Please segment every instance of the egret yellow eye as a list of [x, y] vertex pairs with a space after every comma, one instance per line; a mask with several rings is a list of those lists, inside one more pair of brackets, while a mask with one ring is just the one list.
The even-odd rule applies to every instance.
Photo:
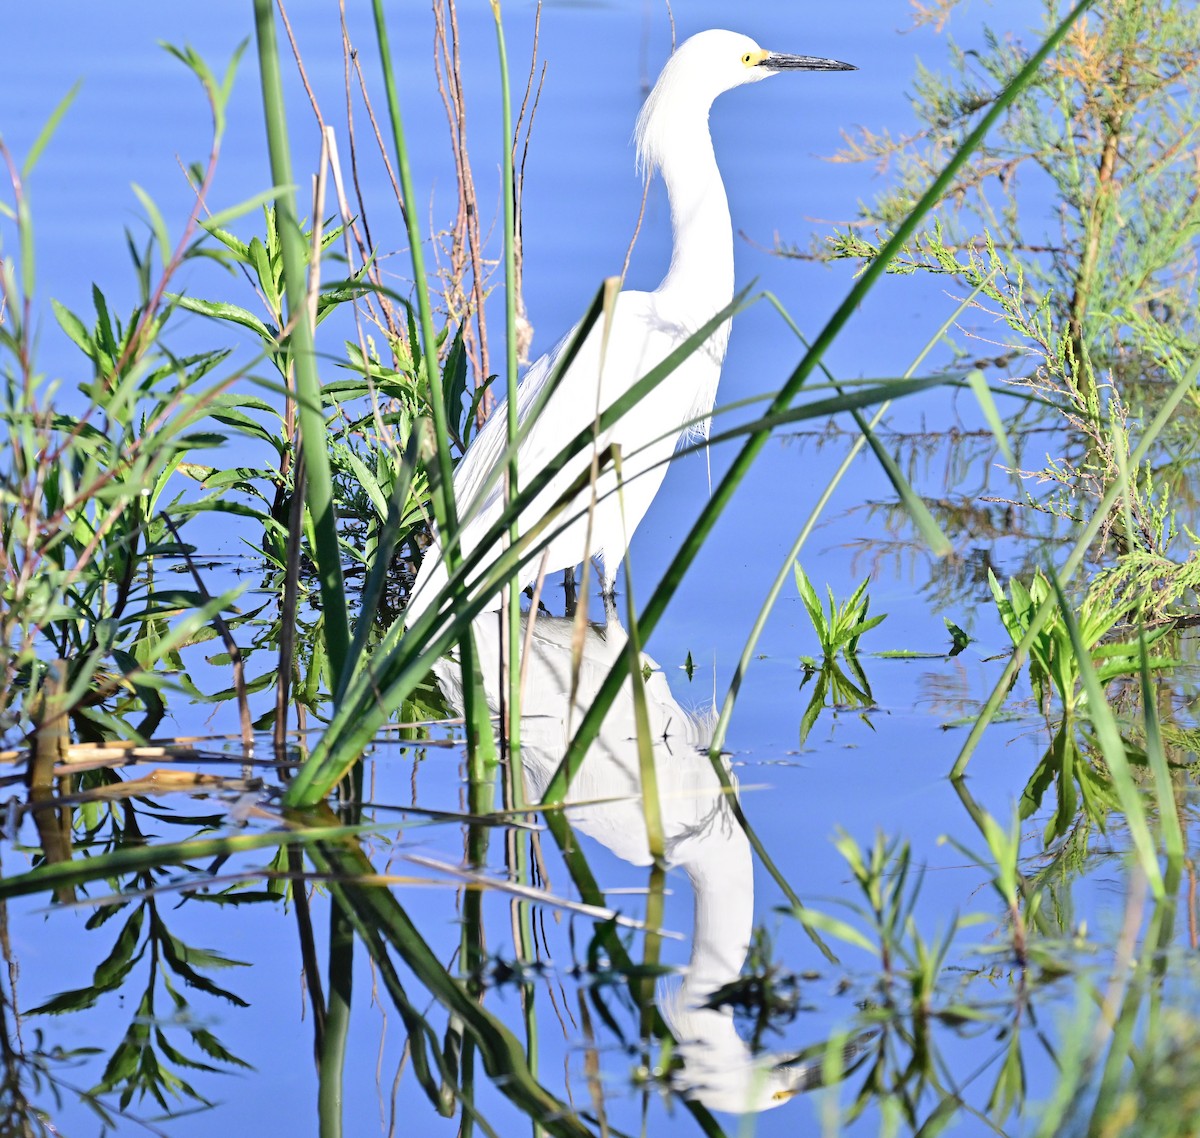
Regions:
[[748, 53], [742, 56], [742, 63], [748, 66], [753, 63], [754, 59], [753, 53]]

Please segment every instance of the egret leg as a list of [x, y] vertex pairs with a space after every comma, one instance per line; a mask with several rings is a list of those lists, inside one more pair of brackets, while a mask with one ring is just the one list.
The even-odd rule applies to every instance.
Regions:
[[565, 613], [567, 617], [573, 617], [577, 606], [577, 592], [574, 568], [570, 566], [563, 571], [563, 582]]
[[603, 591], [601, 595], [604, 611], [606, 627], [610, 625], [615, 625], [620, 626], [621, 622], [620, 615], [618, 611], [615, 595], [609, 591]]
[[621, 559], [617, 559], [610, 567], [601, 557], [594, 557], [592, 561], [600, 582], [600, 594], [606, 601], [614, 599], [616, 595], [615, 587], [618, 573], [621, 563]]

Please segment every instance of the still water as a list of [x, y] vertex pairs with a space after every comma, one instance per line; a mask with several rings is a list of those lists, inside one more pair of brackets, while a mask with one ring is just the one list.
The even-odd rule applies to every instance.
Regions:
[[[1047, 966], [1035, 993], [1015, 999], [1001, 903], [968, 851], [985, 852], [970, 812], [946, 776], [1011, 647], [986, 582], [1034, 562], [1039, 542], [1006, 535], [1000, 520], [1010, 487], [968, 398], [941, 392], [914, 397], [888, 420], [893, 430], [933, 440], [900, 452], [919, 491], [947, 503], [956, 555], [937, 564], [892, 507], [894, 493], [872, 457], [859, 456], [801, 558], [812, 582], [844, 599], [868, 577], [872, 613], [888, 615], [861, 643], [866, 698], [839, 698], [802, 730], [817, 685], [799, 659], [818, 652], [811, 624], [790, 581], [759, 642], [726, 742], [727, 766], [758, 839], [805, 905], [863, 928], [862, 895], [834, 841], [844, 831], [868, 849], [878, 834], [910, 843], [913, 926], [932, 941], [958, 927], [935, 1003], [972, 1008], [935, 1022], [919, 1044], [897, 1015], [885, 1050], [862, 1012], [878, 1002], [877, 957], [822, 930], [838, 961], [823, 956], [741, 829], [705, 750], [748, 631], [799, 527], [849, 445], [849, 435], [798, 432], [772, 440], [647, 646], [647, 697], [669, 866], [656, 953], [669, 969], [630, 979], [613, 943], [641, 962], [655, 882], [640, 801], [634, 702], [626, 689], [574, 786], [567, 815], [606, 902], [601, 912], [580, 903], [558, 850], [542, 831], [543, 891], [562, 901], [518, 909], [516, 893], [467, 886], [504, 881], [504, 826], [466, 836], [464, 758], [456, 725], [385, 736], [367, 759], [363, 849], [433, 956], [457, 976], [465, 909], [485, 934], [474, 979], [487, 989], [484, 1007], [519, 1038], [535, 1023], [538, 1079], [600, 1133], [700, 1134], [687, 1103], [706, 1106], [729, 1134], [835, 1133], [837, 1104], [853, 1100], [869, 1067], [904, 1092], [865, 1100], [851, 1133], [885, 1132], [911, 1098], [910, 1130], [952, 1100], [958, 1134], [993, 1133], [988, 1094], [1023, 1022], [1023, 1094], [1044, 1100], [1054, 1087], [1054, 1025], [1074, 1014], [1078, 989]], [[295, 1134], [317, 1131], [313, 996], [302, 945], [312, 929], [323, 961], [330, 916], [328, 885], [313, 884], [307, 905], [284, 892], [293, 864], [272, 849], [226, 859], [200, 855], [119, 884], [131, 897], [118, 908], [99, 883], [50, 908], [45, 894], [8, 902], [15, 1010], [42, 1007], [65, 991], [95, 1008], [21, 1020], [22, 1048], [42, 1055], [60, 1090], [27, 1078], [23, 1089], [62, 1133]], [[141, 225], [133, 181], [172, 219], [190, 204], [178, 163], [200, 158], [208, 129], [194, 82], [155, 42], [190, 43], [217, 69], [252, 31], [248, 5], [205, 10], [132, 2], [113, 9], [25, 5], [7, 13], [0, 127], [6, 147], [21, 156], [70, 84], [84, 84], [31, 180], [42, 296], [86, 311], [93, 279], [118, 298], [126, 284], [122, 228]], [[739, 6], [737, 26], [773, 49], [842, 58], [860, 66], [856, 74], [785, 76], [720, 100], [711, 123], [734, 217], [738, 279], [771, 291], [811, 335], [850, 287], [851, 270], [777, 259], [764, 250], [846, 221], [877, 186], [869, 169], [825, 161], [854, 124], [909, 130], [912, 60], [941, 43], [927, 30], [907, 34], [908, 3], [870, 0], [853, 8], [755, 3]], [[576, 320], [602, 278], [619, 270], [641, 201], [629, 137], [641, 98], [669, 49], [671, 28], [661, 7], [632, 3], [545, 5], [538, 53], [549, 63], [526, 168], [525, 293], [538, 354]], [[410, 1049], [411, 1024], [429, 1016], [431, 1054], [449, 1036], [410, 939], [390, 975], [357, 944], [342, 1104], [345, 1134], [445, 1134], [460, 1126], [433, 1111]], [[626, 632], [596, 606], [573, 683], [569, 625], [547, 618], [533, 632], [523, 754], [529, 793], [539, 794]], [[826, 360], [838, 378], [899, 376], [959, 299], [922, 280], [880, 286]], [[444, 115], [430, 72], [432, 25], [424, 7], [406, 1], [389, 11], [422, 209], [437, 220], [453, 200]], [[212, 824], [271, 833], [277, 770], [258, 767], [243, 787], [190, 798], [187, 791], [89, 815], [97, 843], [130, 826], [161, 841], [184, 841]], [[1063, 973], [1105, 964], [1126, 916], [1125, 836], [1118, 825], [1091, 848], [1112, 847], [1055, 896]], [[1050, 740], [1023, 682], [970, 766], [970, 802], [1004, 821]], [[676, 463], [629, 553], [636, 587], [645, 598], [731, 455], [717, 448]], [[764, 303], [736, 321], [718, 404], [777, 388], [801, 354], [792, 334]], [[482, 203], [494, 210], [497, 118], [491, 12], [461, 14], [470, 132]], [[216, 190], [225, 204], [269, 185], [252, 52], [242, 62]], [[154, 1040], [141, 1051], [191, 1085], [125, 1102], [105, 1123], [74, 1092], [95, 1086], [132, 1023]], [[739, 976], [754, 929], [792, 1007], [755, 1042], [753, 1024], [703, 1000]], [[343, 54], [333, 5], [289, 5], [310, 82], [325, 108], [340, 107]], [[651, 288], [665, 269], [671, 238], [664, 194], [653, 187], [628, 280]], [[527, 1133], [529, 1120], [480, 1068], [474, 1096], [483, 1133]], [[235, 729], [231, 711], [174, 699], [160, 735], [223, 736]], [[378, 163], [367, 164], [364, 193], [392, 231], [378, 240], [404, 289], [403, 229]], [[510, 58], [521, 83], [530, 48], [532, 9], [505, 6]], [[253, 582], [257, 564], [233, 530], [212, 531], [210, 554]], [[675, 1074], [655, 1073], [662, 1054], [638, 1042], [656, 1011], [679, 1039]], [[822, 1080], [823, 1043], [841, 1033], [852, 1076], [841, 1086], [799, 1094]], [[702, 0], [676, 12], [680, 35], [733, 22], [728, 6]], [[440, 665], [424, 697], [451, 720], [463, 711], [453, 668]], [[45, 306], [42, 368], [69, 378], [74, 366]], [[291, 82], [293, 145], [315, 154], [315, 131], [302, 89]], [[188, 674], [202, 692], [227, 687], [227, 669], [194, 648]], [[3, 860], [6, 876], [24, 872], [39, 843], [28, 822]], [[531, 920], [539, 965], [515, 969], [514, 928]], [[368, 82], [377, 82], [366, 11], [353, 12]], [[497, 629], [480, 620], [484, 678], [495, 680]], [[198, 296], [230, 287], [216, 269], [186, 282]], [[187, 766], [228, 775], [213, 742]], [[181, 330], [179, 351], [201, 344], [211, 327], [198, 319]], [[1023, 28], [1038, 5], [1005, 5], [1005, 25]], [[1037, 854], [1046, 811], [1027, 822], [1026, 853]], [[919, 1051], [930, 1072], [906, 1083], [899, 1073]], [[951, 655], [947, 619], [971, 639]], [[470, 840], [484, 843], [479, 867], [466, 871]], [[353, 864], [330, 855], [334, 880]]]

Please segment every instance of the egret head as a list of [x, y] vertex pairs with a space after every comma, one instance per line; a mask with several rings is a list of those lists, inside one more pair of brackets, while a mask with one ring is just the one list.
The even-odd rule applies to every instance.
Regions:
[[692, 36], [679, 47], [668, 61], [640, 113], [635, 134], [640, 168], [647, 172], [653, 166], [659, 166], [670, 149], [672, 137], [686, 128], [689, 121], [705, 124], [709, 108], [717, 96], [736, 87], [761, 80], [783, 71], [855, 71], [855, 66], [832, 59], [776, 53], [763, 49], [750, 37], [725, 30], [708, 30]]

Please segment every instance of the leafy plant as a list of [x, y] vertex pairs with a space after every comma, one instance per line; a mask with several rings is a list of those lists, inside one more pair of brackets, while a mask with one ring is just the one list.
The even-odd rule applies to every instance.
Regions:
[[[864, 581], [847, 600], [840, 604], [836, 601], [831, 587], [827, 587], [828, 599], [825, 607], [799, 562], [793, 566], [797, 588], [817, 634], [822, 654], [820, 662], [802, 656], [804, 672], [801, 688], [815, 678], [814, 687], [801, 721], [799, 742], [803, 745], [822, 710], [826, 708], [870, 708], [874, 702], [869, 683], [858, 659], [858, 644], [862, 635], [883, 621], [887, 614], [869, 616], [870, 599], [865, 592], [870, 581]], [[850, 675], [843, 671], [836, 660], [840, 653]]]
[[[1072, 363], [1081, 366], [1086, 354], [1147, 360], [1163, 336], [1181, 346], [1198, 344], [1192, 295], [1200, 206], [1191, 159], [1200, 95], [1193, 80], [1200, 43], [1200, 16], [1192, 6], [1169, 0], [1103, 0], [1072, 25], [1060, 51], [1005, 111], [994, 135], [976, 150], [938, 204], [937, 223], [909, 245], [896, 267], [963, 275], [975, 257], [1002, 257], [1014, 266], [1008, 309], [1069, 333]], [[841, 159], [885, 164], [893, 174], [890, 187], [864, 209], [860, 222], [831, 241], [828, 256], [871, 257], [869, 231], [893, 228], [977, 117], [1030, 56], [1021, 39], [985, 28], [983, 49], [967, 51], [948, 40], [950, 68], [942, 74], [920, 65], [915, 81], [913, 106], [921, 124], [913, 134], [897, 137], [864, 129], [848, 141]], [[1054, 207], [1032, 212], [1021, 193], [1035, 177], [1052, 190]], [[942, 28], [960, 0], [924, 5], [925, 15]], [[1060, 0], [1043, 4], [1043, 33], [1058, 23], [1068, 6]]]
[[885, 619], [886, 614], [869, 617], [870, 598], [865, 594], [869, 581], [864, 581], [847, 600], [839, 604], [835, 599], [831, 585], [827, 586], [828, 600], [825, 608], [802, 567], [797, 563], [795, 567], [795, 577], [798, 590], [817, 634], [824, 662], [832, 663], [840, 652], [849, 666], [855, 668], [859, 640], [864, 633], [875, 627]]
[[[992, 368], [1034, 394], [1054, 416], [1059, 448], [1041, 470], [1025, 471], [1015, 505], [1032, 515], [1047, 513], [1078, 524], [1111, 485], [1122, 489], [1105, 514], [1092, 550], [1118, 603], [1139, 595], [1154, 620], [1178, 614], [1177, 602], [1194, 596], [1198, 581], [1196, 541], [1174, 515], [1173, 496], [1194, 505], [1184, 456], [1194, 456], [1192, 414], [1176, 418], [1166, 447], [1131, 466], [1127, 423], [1147, 416], [1194, 358], [1200, 337], [1193, 298], [1200, 243], [1200, 201], [1192, 162], [1200, 97], [1193, 79], [1200, 42], [1200, 19], [1192, 6], [1168, 0], [1097, 0], [1072, 26], [1054, 58], [1006, 107], [993, 134], [973, 151], [923, 226], [891, 262], [890, 271], [948, 276], [978, 295], [979, 326], [964, 326], [955, 351], [964, 366]], [[902, 137], [864, 127], [849, 138], [838, 160], [880, 165], [889, 173], [888, 187], [862, 209], [858, 221], [806, 252], [782, 245], [781, 254], [873, 261], [913, 202], [1030, 54], [1021, 37], [984, 27], [982, 47], [964, 51], [946, 32], [949, 66], [941, 72], [918, 63], [913, 104], [920, 126]], [[916, 21], [943, 31], [961, 6], [960, 0], [916, 4]], [[1040, 31], [1057, 25], [1069, 4], [1046, 0]]]
[[[0, 736], [17, 729], [33, 734], [41, 750], [63, 745], [69, 723], [86, 736], [148, 734], [163, 714], [158, 690], [180, 666], [181, 647], [210, 633], [208, 625], [232, 605], [233, 592], [216, 597], [161, 581], [154, 570], [183, 551], [163, 515], [181, 523], [203, 511], [221, 508], [217, 493], [187, 494], [190, 453], [224, 441], [208, 417], [233, 379], [212, 379], [228, 353], [218, 348], [181, 359], [160, 342], [176, 305], [165, 297], [168, 283], [189, 254], [199, 202], [174, 246], [153, 201], [139, 190], [151, 235], [144, 246], [129, 241], [140, 299], [124, 319], [114, 313], [102, 289], [93, 285], [94, 321], [52, 304], [59, 326], [86, 360], [73, 415], [59, 409], [56, 384], [38, 371], [35, 351], [33, 222], [25, 187], [69, 100], [57, 109], [20, 170], [0, 141], [0, 152], [12, 173], [11, 190], [19, 256], [0, 260], [0, 310], [7, 318], [0, 332], [0, 425], [9, 459], [0, 469], [0, 637], [8, 650], [0, 670]], [[206, 190], [215, 170], [233, 67], [220, 82], [191, 54], [175, 52], [200, 80], [214, 115], [214, 137], [200, 189]], [[138, 723], [125, 720], [140, 710]]]
[[[152, 897], [129, 906], [100, 908], [88, 922], [88, 928], [97, 928], [126, 908], [129, 912], [107, 957], [95, 969], [91, 984], [83, 988], [62, 992], [26, 1015], [62, 1015], [90, 1007], [103, 997], [124, 992], [137, 965], [146, 965], [146, 984], [124, 1036], [107, 1060], [101, 1079], [88, 1094], [100, 1096], [116, 1091], [120, 1110], [149, 1095], [164, 1110], [170, 1109], [171, 1099], [186, 1098], [204, 1105], [211, 1105], [181, 1071], [218, 1071], [212, 1063], [244, 1068], [249, 1065], [228, 1050], [193, 1012], [178, 982], [243, 1007], [246, 1002], [210, 979], [205, 972], [244, 965], [212, 951], [189, 946], [169, 931]], [[167, 1030], [182, 1028], [197, 1051], [189, 1056], [172, 1043]], [[160, 982], [171, 1006], [168, 1014], [160, 1011], [157, 988]], [[135, 887], [153, 885], [152, 873], [127, 884]]]

